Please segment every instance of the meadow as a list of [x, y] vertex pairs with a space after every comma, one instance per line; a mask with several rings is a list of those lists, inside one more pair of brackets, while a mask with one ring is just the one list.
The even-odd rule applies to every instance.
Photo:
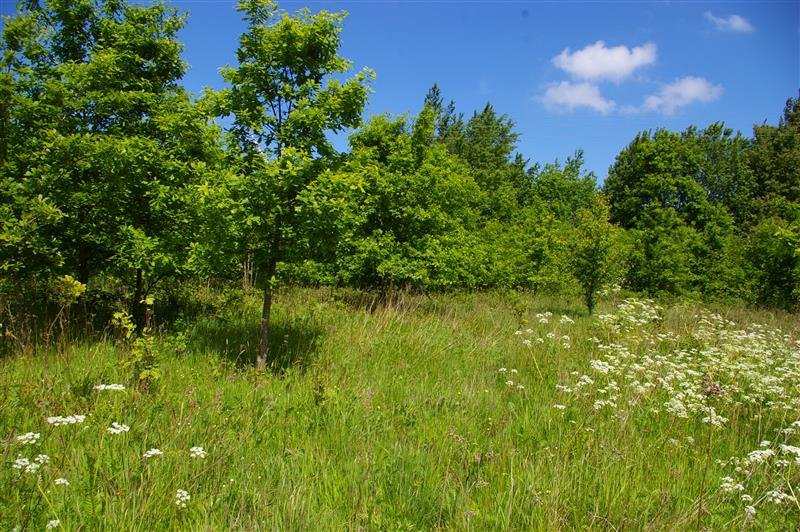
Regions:
[[279, 345], [273, 371], [256, 373], [251, 357], [258, 340], [259, 297], [252, 293], [242, 302], [221, 297], [201, 315], [135, 341], [109, 329], [102, 339], [74, 340], [3, 358], [0, 373], [0, 428], [3, 462], [0, 472], [0, 526], [4, 529], [287, 529], [292, 530], [391, 529], [524, 530], [715, 529], [795, 530], [800, 520], [800, 329], [794, 315], [677, 302], [661, 307], [651, 301], [611, 295], [601, 300], [596, 316], [588, 316], [579, 301], [505, 292], [412, 295], [383, 299], [365, 292], [284, 288], [276, 300], [274, 333]]

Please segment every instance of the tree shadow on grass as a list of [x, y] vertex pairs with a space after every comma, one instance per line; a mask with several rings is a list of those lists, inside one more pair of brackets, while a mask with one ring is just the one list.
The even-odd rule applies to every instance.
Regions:
[[[187, 343], [194, 350], [198, 352], [214, 353], [231, 362], [238, 368], [246, 368], [254, 365], [259, 345], [259, 319], [254, 319], [210, 317], [198, 321], [186, 331]], [[321, 338], [325, 329], [313, 320], [308, 318], [280, 315], [273, 318], [270, 325], [270, 358], [269, 371], [276, 375], [281, 375], [291, 368], [295, 368], [304, 373], [316, 356]]]

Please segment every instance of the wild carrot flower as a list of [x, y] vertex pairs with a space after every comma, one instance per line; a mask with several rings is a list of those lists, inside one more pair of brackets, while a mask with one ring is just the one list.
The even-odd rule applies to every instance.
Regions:
[[58, 519], [53, 519], [48, 522], [46, 526], [46, 529], [51, 529], [58, 528], [60, 525], [60, 520]]
[[60, 416], [53, 416], [46, 418], [47, 422], [52, 425], [57, 426], [81, 423], [85, 422], [86, 416], [84, 415], [76, 415], [78, 414], [64, 417]]
[[179, 488], [176, 492], [175, 504], [180, 508], [187, 508], [187, 503], [191, 497], [187, 491]]
[[35, 444], [39, 440], [41, 435], [40, 433], [29, 432], [18, 436], [16, 438], [20, 443], [24, 445]]
[[130, 427], [126, 425], [117, 423], [118, 422], [112, 422], [111, 426], [106, 429], [110, 434], [118, 434], [129, 431]]
[[205, 458], [205, 457], [207, 453], [204, 449], [204, 448], [199, 446], [195, 446], [190, 448], [190, 456], [193, 458]]
[[94, 389], [100, 391], [122, 391], [126, 388], [121, 384], [99, 384], [94, 386]]
[[156, 456], [163, 455], [162, 451], [156, 448], [151, 448], [143, 454], [143, 458], [147, 459]]
[[69, 482], [66, 478], [58, 478], [54, 480], [54, 484], [58, 485], [69, 486], [70, 483]]

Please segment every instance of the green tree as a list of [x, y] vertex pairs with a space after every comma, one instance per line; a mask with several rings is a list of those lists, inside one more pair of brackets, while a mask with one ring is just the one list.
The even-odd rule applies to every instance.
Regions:
[[563, 167], [558, 161], [546, 164], [542, 167], [537, 166], [531, 167], [528, 171], [531, 181], [531, 192], [533, 196], [543, 201], [547, 207], [558, 219], [571, 221], [579, 210], [592, 208], [596, 193], [596, 186], [594, 174], [583, 172], [583, 150], [577, 150], [573, 156], [567, 158]]
[[622, 230], [608, 222], [609, 210], [602, 196], [595, 196], [591, 207], [578, 210], [576, 215], [571, 253], [571, 264], [573, 274], [579, 282], [589, 314], [592, 315], [595, 305], [597, 292], [605, 285], [620, 278], [624, 271], [624, 258], [625, 254], [622, 237]]
[[312, 217], [310, 223], [327, 231], [325, 240], [334, 247], [323, 260], [331, 262], [336, 281], [358, 286], [386, 289], [395, 286], [441, 289], [475, 285], [474, 259], [470, 255], [474, 248], [470, 238], [477, 225], [481, 192], [472, 179], [466, 165], [442, 146], [421, 139], [417, 132], [430, 125], [427, 105], [410, 128], [405, 118], [393, 119], [383, 116], [376, 117], [350, 137], [352, 152], [341, 167], [322, 176], [303, 198], [304, 210]]
[[264, 369], [269, 359], [269, 330], [273, 288], [277, 280], [278, 264], [297, 250], [299, 222], [298, 215], [300, 192], [317, 178], [322, 167], [320, 159], [334, 154], [325, 134], [359, 125], [368, 92], [367, 83], [374, 75], [367, 69], [342, 83], [338, 76], [351, 68], [351, 63], [339, 55], [341, 25], [346, 13], [319, 12], [315, 15], [305, 8], [293, 16], [279, 12], [276, 2], [267, 0], [243, 0], [237, 5], [249, 27], [241, 37], [237, 54], [238, 66], [224, 68], [221, 73], [230, 86], [219, 97], [223, 112], [234, 116], [230, 131], [238, 145], [239, 170], [241, 177], [235, 191], [242, 210], [242, 223], [248, 228], [242, 232], [247, 241], [243, 248], [252, 251], [264, 287], [259, 350], [256, 366]]
[[790, 98], [786, 103], [783, 114], [777, 127], [765, 124], [754, 127], [754, 135], [752, 148], [750, 152], [750, 166], [756, 182], [755, 207], [758, 219], [776, 216], [786, 219], [794, 219], [800, 216], [800, 155], [800, 98]]
[[11, 86], [13, 97], [0, 114], [4, 178], [34, 197], [40, 195], [63, 214], [48, 236], [56, 243], [63, 260], [63, 268], [85, 283], [100, 269], [124, 277], [133, 287], [132, 301], [138, 326], [142, 326], [142, 299], [156, 281], [180, 268], [189, 239], [191, 209], [186, 201], [187, 185], [206, 170], [205, 164], [217, 145], [214, 130], [178, 83], [185, 70], [177, 34], [186, 19], [175, 10], [159, 4], [147, 7], [128, 5], [125, 1], [53, 0], [28, 3], [5, 27], [3, 37], [4, 87]]

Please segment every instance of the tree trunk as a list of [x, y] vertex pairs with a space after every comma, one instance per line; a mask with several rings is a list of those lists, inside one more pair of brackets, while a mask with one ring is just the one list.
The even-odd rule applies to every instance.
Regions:
[[255, 272], [256, 274], [255, 265], [251, 253], [247, 252], [244, 257], [243, 262], [243, 273], [242, 286], [244, 290], [249, 290], [255, 286]]
[[137, 334], [141, 333], [144, 327], [144, 306], [142, 302], [144, 289], [143, 284], [143, 272], [140, 267], [136, 272], [136, 281], [133, 305], [133, 316]]
[[85, 285], [88, 284], [90, 274], [89, 257], [90, 253], [86, 245], [82, 241], [79, 245], [79, 252], [78, 277], [78, 281]]

